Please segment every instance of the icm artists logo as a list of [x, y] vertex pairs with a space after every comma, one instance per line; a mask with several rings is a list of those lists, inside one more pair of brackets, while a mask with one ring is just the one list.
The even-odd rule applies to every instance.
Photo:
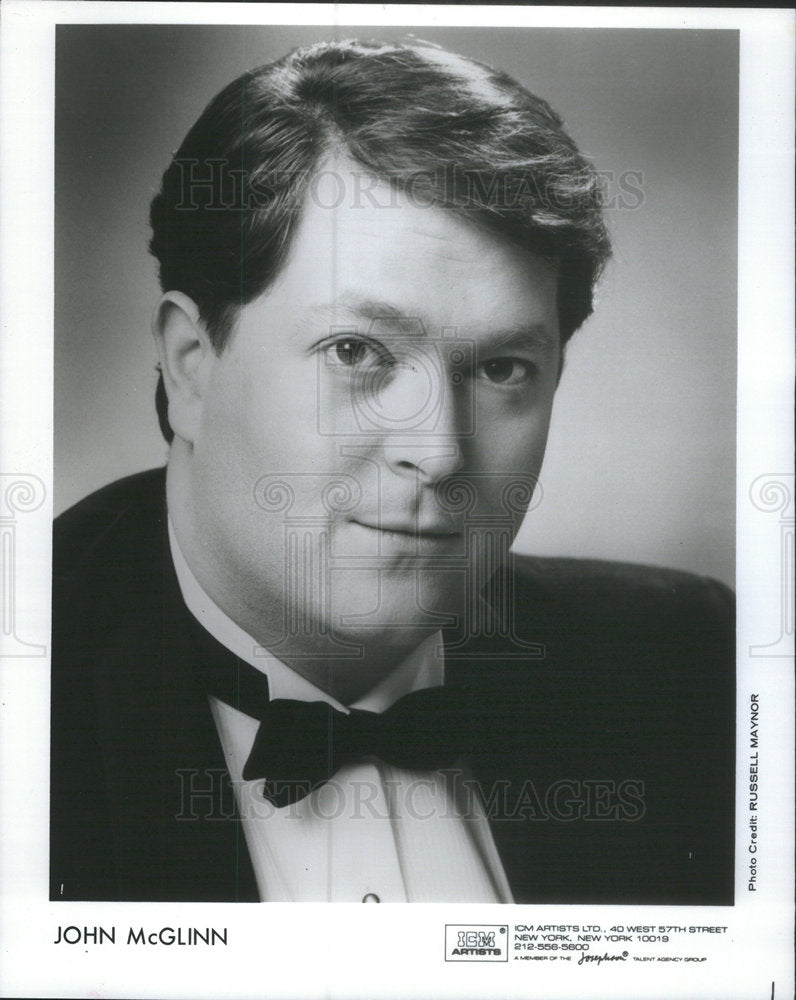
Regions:
[[445, 925], [445, 961], [508, 962], [507, 933], [507, 925]]

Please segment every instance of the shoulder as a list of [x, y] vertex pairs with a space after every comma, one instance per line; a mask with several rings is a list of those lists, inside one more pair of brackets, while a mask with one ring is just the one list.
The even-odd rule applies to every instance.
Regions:
[[733, 592], [717, 581], [694, 574], [657, 567], [605, 561], [515, 556], [507, 620], [500, 636], [487, 641], [495, 656], [508, 655], [513, 665], [504, 668], [513, 679], [508, 687], [529, 685], [537, 693], [550, 683], [551, 689], [567, 688], [569, 699], [633, 690], [642, 702], [653, 692], [680, 690], [682, 694], [721, 689], [729, 702], [734, 683], [735, 641]]
[[[512, 579], [514, 616], [511, 635], [492, 642], [506, 656], [475, 664], [478, 703], [488, 715], [489, 730], [500, 734], [499, 750], [511, 761], [508, 818], [563, 820], [558, 822], [494, 824], [518, 902], [732, 903], [735, 733], [735, 662], [732, 593], [720, 583], [697, 575], [648, 566], [577, 559], [542, 559], [517, 556]], [[496, 751], [484, 764], [482, 783], [489, 793], [506, 772]], [[537, 815], [526, 804], [532, 791], [543, 804]]]
[[667, 616], [670, 622], [698, 616], [703, 622], [709, 620], [729, 626], [733, 620], [734, 595], [727, 586], [709, 577], [667, 568], [632, 563], [570, 558], [542, 558], [514, 555], [514, 576], [517, 607], [525, 617], [534, 613], [534, 609], [565, 616], [571, 621], [587, 619], [595, 624], [604, 621], [629, 625], [637, 621]]
[[117, 558], [122, 554], [120, 550], [128, 549], [132, 556], [145, 537], [158, 534], [165, 523], [165, 467], [138, 473], [112, 483], [89, 495], [55, 519], [53, 527], [53, 574], [55, 579], [75, 574], [88, 567], [97, 567], [106, 557]]
[[168, 542], [165, 497], [165, 468], [140, 473], [115, 482], [88, 496], [56, 519], [53, 531], [52, 607], [54, 634], [76, 636], [89, 628], [93, 633], [101, 622], [119, 623], [133, 616], [135, 610], [154, 603], [168, 557]]

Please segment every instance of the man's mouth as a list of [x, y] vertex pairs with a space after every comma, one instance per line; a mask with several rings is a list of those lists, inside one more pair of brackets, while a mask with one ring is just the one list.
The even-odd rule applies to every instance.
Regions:
[[384, 532], [410, 535], [411, 537], [423, 536], [444, 538], [461, 535], [462, 530], [447, 523], [440, 522], [436, 523], [405, 523], [386, 521], [382, 521], [375, 523], [363, 520], [354, 520], [353, 522], [363, 527]]
[[408, 524], [404, 522], [389, 522], [371, 523], [367, 521], [351, 520], [353, 524], [386, 539], [405, 543], [409, 542], [431, 544], [451, 544], [461, 539], [463, 535], [463, 530], [448, 523], [434, 523]]

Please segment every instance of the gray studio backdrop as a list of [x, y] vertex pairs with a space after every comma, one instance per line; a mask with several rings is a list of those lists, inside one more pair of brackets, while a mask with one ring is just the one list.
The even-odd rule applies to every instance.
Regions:
[[[610, 558], [675, 566], [734, 581], [737, 148], [738, 35], [732, 31], [422, 28], [413, 34], [504, 69], [551, 103], [606, 179], [607, 216], [616, 251], [600, 287], [595, 314], [572, 341], [555, 409], [542, 482], [543, 500], [527, 519], [515, 547], [524, 552]], [[210, 98], [238, 73], [279, 56], [296, 45], [333, 37], [407, 38], [409, 31], [382, 28], [127, 26], [62, 26], [57, 29], [56, 151], [55, 512], [115, 478], [165, 462], [166, 452], [154, 414], [155, 354], [149, 331], [151, 311], [158, 295], [154, 263], [147, 253], [148, 205], [172, 153]]]

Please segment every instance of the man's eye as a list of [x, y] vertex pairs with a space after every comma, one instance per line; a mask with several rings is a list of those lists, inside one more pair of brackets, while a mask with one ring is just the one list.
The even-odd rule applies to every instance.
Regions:
[[488, 381], [496, 384], [515, 385], [525, 382], [530, 378], [533, 369], [530, 363], [518, 358], [502, 357], [484, 362], [478, 366], [479, 374]]
[[333, 364], [349, 368], [359, 366], [371, 367], [388, 365], [391, 361], [391, 356], [386, 349], [379, 349], [377, 345], [368, 341], [353, 337], [338, 340], [329, 346], [329, 358]]
[[334, 360], [345, 366], [351, 366], [361, 362], [365, 357], [367, 353], [368, 347], [364, 341], [351, 339], [347, 339], [333, 344], [333, 352]]

